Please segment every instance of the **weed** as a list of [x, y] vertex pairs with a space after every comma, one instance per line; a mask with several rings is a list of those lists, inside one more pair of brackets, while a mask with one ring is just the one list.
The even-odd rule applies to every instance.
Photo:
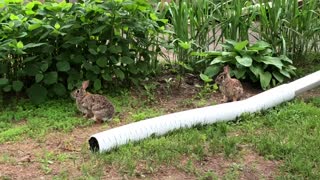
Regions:
[[101, 178], [103, 174], [103, 167], [104, 167], [101, 163], [103, 162], [99, 160], [99, 155], [97, 154], [92, 154], [92, 155], [89, 160], [83, 160], [83, 162], [81, 162], [80, 168], [84, 179], [101, 179]]
[[196, 97], [200, 99], [208, 98], [208, 97], [212, 95], [212, 93], [216, 92], [218, 89], [217, 85], [215, 84], [213, 84], [205, 83], [204, 86], [198, 86], [200, 89], [200, 91], [198, 92]]
[[138, 109], [134, 112], [131, 113], [131, 117], [134, 122], [147, 119], [148, 118], [150, 118], [158, 116], [164, 113], [163, 112], [161, 109], [155, 109], [151, 108], [147, 109], [139, 109], [141, 108]]
[[3, 154], [1, 154], [0, 159], [0, 164], [14, 164], [15, 163], [15, 159], [10, 156], [9, 154], [5, 153]]
[[147, 98], [147, 103], [154, 103], [155, 101], [155, 93], [157, 88], [157, 84], [155, 83], [148, 83], [150, 84], [145, 84], [143, 85], [145, 92], [144, 90], [145, 95]]
[[229, 180], [234, 179], [234, 180], [239, 179], [239, 175], [242, 168], [240, 167], [242, 166], [235, 163], [233, 163], [228, 170], [226, 174], [223, 179]]
[[206, 172], [198, 178], [200, 179], [198, 180], [218, 180], [219, 179], [217, 175], [213, 172], [211, 171], [207, 171], [209, 172]]
[[66, 170], [62, 170], [64, 171], [59, 172], [59, 174], [54, 176], [53, 179], [54, 180], [65, 180], [69, 179], [69, 172]]

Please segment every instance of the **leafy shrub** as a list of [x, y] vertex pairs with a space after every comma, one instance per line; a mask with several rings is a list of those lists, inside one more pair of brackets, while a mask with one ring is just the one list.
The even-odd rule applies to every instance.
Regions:
[[202, 75], [202, 79], [207, 79], [214, 76], [218, 74], [224, 64], [229, 64], [232, 68], [231, 73], [238, 79], [249, 79], [254, 82], [260, 81], [260, 84], [263, 89], [266, 89], [277, 84], [283, 82], [287, 78], [292, 78], [290, 77], [296, 73], [294, 73], [295, 67], [291, 65], [292, 61], [284, 55], [278, 57], [274, 56], [274, 52], [271, 48], [271, 45], [263, 41], [259, 41], [251, 46], [248, 46], [248, 40], [237, 42], [230, 40], [226, 40], [226, 43], [222, 44], [225, 50], [221, 51], [209, 51], [204, 53], [198, 54], [205, 57], [205, 62], [209, 62], [209, 64], [204, 72], [204, 75]]
[[105, 84], [128, 82], [137, 83], [139, 79], [153, 73], [157, 67], [157, 55], [160, 50], [157, 35], [166, 21], [158, 18], [146, 0], [102, 1], [92, 1], [81, 3], [49, 2], [43, 3], [36, 1], [30, 2], [24, 5], [18, 4], [11, 4], [4, 7], [0, 14], [0, 92], [21, 91], [26, 92], [33, 102], [40, 103], [48, 96], [65, 96], [68, 90], [75, 88], [82, 79], [91, 79], [95, 91], [102, 90]]

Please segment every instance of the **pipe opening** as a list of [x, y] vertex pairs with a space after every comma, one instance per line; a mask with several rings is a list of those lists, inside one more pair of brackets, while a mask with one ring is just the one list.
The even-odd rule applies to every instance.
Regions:
[[98, 152], [99, 150], [99, 144], [96, 138], [92, 137], [89, 139], [90, 150], [93, 152]]

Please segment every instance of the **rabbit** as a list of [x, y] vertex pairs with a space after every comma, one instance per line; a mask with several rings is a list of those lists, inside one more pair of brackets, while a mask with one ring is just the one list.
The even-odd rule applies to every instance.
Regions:
[[85, 118], [90, 118], [95, 121], [101, 123], [108, 120], [111, 120], [115, 112], [115, 109], [113, 105], [105, 96], [97, 94], [92, 94], [88, 92], [86, 92], [86, 89], [89, 85], [89, 80], [85, 81], [83, 81], [82, 84], [81, 88], [74, 90], [71, 94], [72, 97], [76, 100], [76, 104], [79, 111], [83, 113]]
[[242, 99], [244, 93], [243, 88], [241, 82], [237, 79], [231, 78], [229, 72], [229, 67], [227, 64], [224, 68], [224, 71], [217, 76], [215, 80], [216, 83], [218, 84], [220, 92], [223, 94], [223, 100], [220, 102], [225, 102], [241, 100], [241, 97]]

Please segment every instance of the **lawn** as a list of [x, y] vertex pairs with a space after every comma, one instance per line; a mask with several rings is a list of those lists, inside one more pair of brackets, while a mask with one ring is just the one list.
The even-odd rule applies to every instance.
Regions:
[[[138, 178], [183, 179], [187, 178], [196, 179], [226, 179], [253, 178], [257, 179], [266, 178], [303, 178], [318, 179], [320, 175], [319, 170], [320, 155], [318, 150], [320, 146], [320, 89], [318, 88], [303, 95], [297, 99], [286, 103], [269, 110], [253, 114], [246, 114], [232, 122], [227, 122], [204, 126], [197, 126], [191, 129], [179, 130], [160, 137], [153, 137], [140, 142], [125, 145], [106, 153], [99, 154], [90, 152], [87, 141], [90, 135], [114, 127], [175, 111], [215, 104], [215, 99], [221, 95], [217, 92], [200, 96], [201, 91], [197, 91], [188, 98], [170, 95], [160, 96], [155, 94], [151, 97], [146, 92], [135, 93], [125, 90], [109, 98], [116, 106], [117, 114], [112, 122], [103, 124], [96, 124], [81, 117], [77, 112], [75, 105], [71, 99], [61, 100], [51, 100], [39, 106], [32, 105], [27, 101], [20, 101], [16, 104], [1, 109], [0, 122], [1, 131], [0, 136], [0, 166], [2, 179], [33, 179], [38, 177], [60, 179], [116, 179], [123, 178], [134, 179]], [[150, 102], [150, 98], [155, 100]]]

